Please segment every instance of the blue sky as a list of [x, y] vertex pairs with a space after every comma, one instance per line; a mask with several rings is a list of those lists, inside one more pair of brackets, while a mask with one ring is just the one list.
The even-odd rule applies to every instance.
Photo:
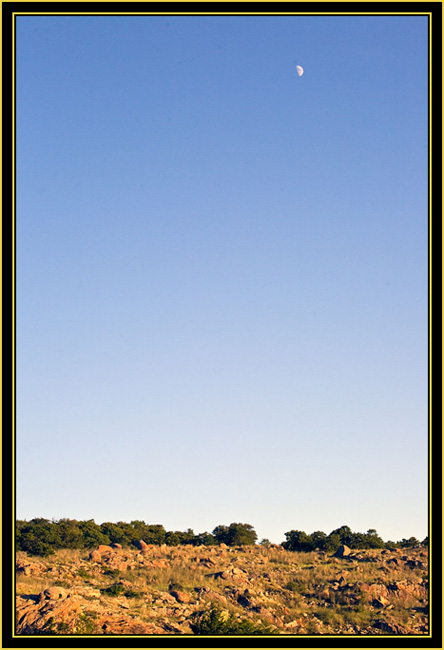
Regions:
[[[428, 130], [428, 25], [426, 16], [318, 16], [18, 16], [16, 37], [17, 183], [16, 239], [17, 259], [17, 516], [125, 521], [140, 519], [176, 530], [211, 531], [216, 525], [241, 522], [253, 525], [259, 535], [280, 543], [291, 529], [328, 532], [344, 524], [359, 532], [374, 527], [385, 540], [427, 535]], [[295, 64], [303, 65], [304, 75], [298, 78]]]

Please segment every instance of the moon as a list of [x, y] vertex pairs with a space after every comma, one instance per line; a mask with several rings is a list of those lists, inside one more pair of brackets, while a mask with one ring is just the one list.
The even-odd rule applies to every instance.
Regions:
[[303, 68], [299, 65], [296, 65], [296, 70], [299, 77], [301, 77], [302, 76], [304, 72]]

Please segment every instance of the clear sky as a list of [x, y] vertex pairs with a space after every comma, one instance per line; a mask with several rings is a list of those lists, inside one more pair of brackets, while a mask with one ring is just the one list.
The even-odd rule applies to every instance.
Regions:
[[344, 524], [361, 533], [375, 527], [384, 540], [427, 536], [428, 358], [428, 25], [426, 16], [18, 16], [16, 37], [17, 195], [17, 516], [122, 521], [141, 519], [174, 530], [212, 531], [217, 524], [250, 523], [262, 538], [281, 543], [290, 529], [328, 532]]

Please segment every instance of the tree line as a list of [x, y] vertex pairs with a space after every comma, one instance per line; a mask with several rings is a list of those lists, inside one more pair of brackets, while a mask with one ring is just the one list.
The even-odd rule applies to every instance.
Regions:
[[[184, 545], [221, 545], [233, 546], [256, 545], [258, 537], [254, 529], [250, 524], [236, 523], [216, 526], [211, 533], [207, 532], [197, 534], [191, 529], [184, 531], [167, 531], [161, 524], [148, 524], [138, 519], [130, 522], [106, 522], [99, 525], [93, 519], [82, 521], [71, 519], [50, 520], [42, 518], [36, 518], [29, 521], [20, 520], [16, 521], [16, 550], [24, 551], [31, 555], [46, 556], [53, 554], [57, 549], [89, 549], [102, 545], [119, 544], [123, 547], [133, 547], [139, 539], [148, 544], [173, 546]], [[365, 533], [353, 533], [348, 526], [342, 526], [327, 535], [319, 530], [309, 535], [303, 531], [293, 530], [285, 533], [286, 540], [280, 545], [286, 550], [302, 552], [321, 550], [335, 552], [342, 543], [352, 548], [384, 548], [417, 546], [421, 543], [414, 537], [396, 542], [384, 542], [373, 528]], [[266, 538], [259, 543], [265, 547], [271, 544]], [[427, 538], [420, 544], [427, 545]]]
[[366, 533], [354, 532], [347, 526], [342, 526], [334, 530], [328, 535], [321, 531], [316, 531], [310, 534], [308, 534], [303, 531], [295, 530], [285, 533], [286, 539], [281, 545], [287, 550], [302, 552], [310, 552], [316, 550], [331, 552], [335, 552], [342, 544], [352, 549], [387, 548], [404, 548], [413, 547], [421, 545], [428, 546], [428, 540], [427, 536], [421, 543], [416, 537], [404, 538], [400, 541], [396, 542], [390, 541], [384, 542], [375, 529], [369, 529]]

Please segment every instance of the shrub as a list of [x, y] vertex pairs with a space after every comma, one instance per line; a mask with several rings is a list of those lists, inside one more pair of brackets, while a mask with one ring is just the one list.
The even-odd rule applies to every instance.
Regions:
[[118, 596], [122, 595], [125, 590], [125, 588], [123, 585], [115, 584], [105, 588], [101, 589], [101, 593], [105, 595], [112, 596]]
[[306, 588], [307, 588], [307, 584], [302, 581], [296, 580], [291, 580], [286, 583], [285, 588], [294, 593], [303, 593]]
[[103, 573], [104, 575], [112, 577], [118, 577], [120, 574], [120, 570], [118, 569], [112, 569], [108, 568], [103, 571]]
[[77, 624], [75, 633], [80, 635], [85, 634], [92, 634], [96, 632], [96, 628], [95, 619], [98, 618], [98, 614], [96, 612], [87, 610], [79, 616]]
[[43, 635], [50, 634], [48, 635], [67, 634], [71, 632], [68, 624], [64, 621], [56, 622], [54, 617], [52, 615], [39, 633], [40, 634], [45, 634]]
[[192, 631], [196, 634], [207, 635], [273, 635], [279, 633], [273, 628], [260, 623], [255, 623], [246, 619], [239, 619], [233, 614], [229, 614], [223, 611], [217, 606], [212, 604], [210, 608], [198, 616], [195, 623], [191, 624]]
[[130, 589], [126, 591], [125, 590], [124, 596], [127, 598], [140, 598], [144, 595], [140, 592], [138, 592], [131, 589]]

